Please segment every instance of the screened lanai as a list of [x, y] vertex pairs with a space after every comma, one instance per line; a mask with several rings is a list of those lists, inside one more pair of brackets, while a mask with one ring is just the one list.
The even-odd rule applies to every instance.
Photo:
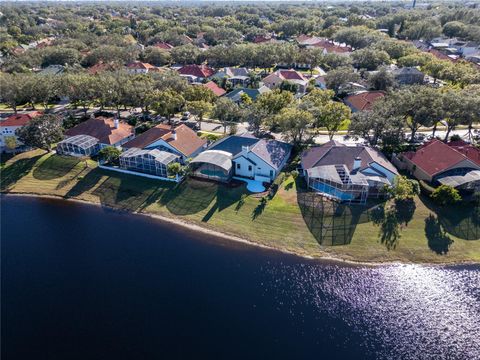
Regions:
[[99, 140], [94, 137], [87, 135], [76, 135], [63, 140], [57, 144], [57, 153], [61, 155], [80, 156], [90, 156], [94, 155], [98, 152], [100, 148], [99, 144]]
[[168, 175], [168, 165], [173, 162], [178, 162], [179, 158], [177, 155], [156, 149], [149, 150], [145, 150], [137, 148], [131, 148], [120, 155], [119, 159], [121, 168], [127, 170], [140, 172], [166, 178]]
[[194, 176], [223, 182], [227, 182], [230, 180], [232, 173], [232, 154], [228, 152], [219, 150], [208, 150], [201, 153], [190, 162], [191, 168], [192, 166]]
[[312, 168], [307, 170], [308, 180], [308, 186], [312, 189], [326, 196], [341, 202], [354, 203], [365, 203], [367, 199], [369, 191], [369, 186], [366, 176], [359, 172], [351, 173], [345, 165], [325, 165]]

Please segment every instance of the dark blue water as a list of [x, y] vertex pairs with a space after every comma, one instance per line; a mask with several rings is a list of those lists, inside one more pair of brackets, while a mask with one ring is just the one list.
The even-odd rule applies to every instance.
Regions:
[[344, 359], [480, 359], [480, 266], [436, 267], [397, 265], [372, 268], [347, 266], [311, 261], [207, 237], [147, 218], [69, 202], [13, 197], [1, 197], [2, 319], [2, 359]]

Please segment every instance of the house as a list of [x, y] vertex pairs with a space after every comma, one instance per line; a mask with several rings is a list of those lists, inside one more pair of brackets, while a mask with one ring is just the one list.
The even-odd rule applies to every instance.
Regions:
[[399, 84], [404, 85], [422, 84], [424, 81], [425, 75], [420, 71], [414, 67], [404, 67], [397, 69], [393, 70], [392, 73], [395, 79]]
[[158, 72], [159, 70], [157, 67], [148, 63], [144, 63], [139, 61], [134, 62], [127, 65], [127, 72], [131, 73], [132, 74], [146, 74], [150, 72]]
[[[67, 138], [80, 135], [87, 135], [98, 140], [98, 145], [99, 149], [108, 146], [113, 146], [118, 147], [127, 142], [134, 137], [134, 127], [123, 122], [121, 122], [117, 119], [101, 117], [94, 118], [93, 117], [81, 123], [66, 131], [65, 134]], [[75, 155], [83, 155], [81, 152]], [[74, 155], [73, 153], [69, 155]]]
[[[20, 114], [15, 114], [8, 117], [3, 120], [0, 120], [0, 152], [9, 151], [20, 151], [25, 150], [23, 145], [18, 139], [15, 133], [17, 129], [23, 126], [28, 124], [32, 119], [42, 114], [43, 113], [36, 111]], [[8, 138], [13, 136], [17, 145], [16, 149], [9, 149], [7, 146]]]
[[119, 69], [120, 67], [121, 66], [117, 63], [113, 62], [109, 62], [105, 63], [101, 61], [94, 65], [93, 65], [87, 69], [88, 73], [94, 75], [107, 71], [115, 71]]
[[385, 96], [385, 93], [382, 91], [367, 91], [354, 94], [348, 96], [343, 100], [345, 104], [351, 108], [352, 112], [364, 111], [365, 110], [370, 110], [375, 102]]
[[368, 198], [384, 196], [385, 186], [393, 186], [398, 173], [396, 169], [379, 151], [367, 146], [348, 146], [335, 141], [330, 141], [324, 145], [306, 150], [301, 156], [301, 168], [307, 184], [310, 189], [336, 201], [352, 203], [365, 203]]
[[127, 143], [123, 144], [122, 148], [127, 149], [134, 148], [150, 150], [155, 149], [172, 153], [179, 157], [180, 157], [182, 163], [186, 162], [188, 158], [194, 157], [206, 148], [207, 142], [205, 139], [201, 139], [194, 131], [184, 124], [182, 124], [174, 128], [168, 125], [160, 124], [150, 129], [136, 137]]
[[164, 42], [158, 42], [152, 45], [155, 47], [166, 51], [169, 51], [174, 48], [174, 46], [168, 43]]
[[224, 89], [219, 86], [213, 81], [209, 81], [208, 83], [201, 85], [211, 90], [215, 95], [215, 96], [219, 97], [223, 96], [226, 92]]
[[321, 40], [307, 47], [318, 48], [324, 49], [323, 50], [324, 55], [328, 54], [347, 55], [348, 55], [352, 52], [352, 48], [348, 46], [337, 43], [330, 40], [325, 39], [321, 39]]
[[65, 70], [65, 66], [59, 65], [49, 65], [48, 67], [41, 69], [38, 73], [39, 75], [50, 76], [55, 75], [59, 75], [63, 74]]
[[241, 85], [239, 86], [245, 87], [249, 84], [250, 78], [248, 69], [244, 68], [225, 67], [225, 68], [219, 70], [213, 77], [219, 79], [227, 78], [230, 83], [234, 86]]
[[178, 69], [178, 73], [182, 76], [187, 78], [190, 83], [195, 82], [202, 82], [207, 79], [211, 77], [215, 72], [213, 69], [205, 65], [186, 65]]
[[297, 93], [301, 94], [305, 93], [308, 85], [308, 81], [301, 73], [291, 69], [289, 70], [278, 70], [271, 74], [265, 77], [262, 81], [263, 85], [271, 89], [279, 88], [283, 82], [288, 82], [296, 84], [298, 86]]
[[255, 101], [259, 95], [271, 91], [268, 87], [264, 86], [261, 86], [261, 87], [257, 89], [245, 88], [237, 88], [225, 95], [225, 97], [230, 99], [231, 100], [236, 103], [240, 103], [242, 102], [242, 98], [244, 94], [251, 98], [252, 101]]
[[229, 182], [232, 177], [244, 178], [266, 183], [271, 183], [278, 175], [286, 163], [290, 156], [292, 146], [286, 143], [275, 140], [258, 139], [248, 134], [239, 136], [235, 135], [224, 138], [218, 141], [197, 156], [190, 162], [194, 176], [222, 182]]
[[414, 176], [419, 180], [427, 181], [435, 185], [443, 184], [452, 186], [460, 190], [471, 191], [476, 191], [480, 190], [480, 150], [473, 146], [462, 141], [446, 144], [440, 140], [434, 139], [421, 146], [414, 152], [405, 152], [394, 156], [393, 160], [396, 166], [400, 169], [408, 170]]
[[168, 178], [168, 165], [179, 161], [179, 157], [171, 152], [162, 151], [157, 149], [147, 149], [131, 148], [121, 154], [119, 158], [119, 162], [120, 168], [128, 171], [139, 172], [164, 178]]

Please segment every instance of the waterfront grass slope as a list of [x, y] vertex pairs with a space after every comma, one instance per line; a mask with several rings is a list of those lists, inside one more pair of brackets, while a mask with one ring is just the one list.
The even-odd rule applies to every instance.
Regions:
[[54, 196], [85, 201], [119, 209], [177, 219], [228, 235], [239, 237], [256, 244], [311, 257], [334, 257], [345, 260], [363, 262], [391, 262], [396, 261], [430, 263], [480, 262], [480, 223], [478, 210], [466, 207], [458, 207], [441, 210], [424, 197], [417, 197], [413, 206], [405, 210], [405, 218], [400, 227], [400, 237], [385, 236], [388, 228], [377, 222], [378, 204], [369, 204], [365, 206], [345, 206], [326, 201], [305, 190], [300, 179], [295, 180], [287, 176], [272, 198], [263, 200], [249, 193], [243, 184], [224, 185], [192, 179], [176, 184], [98, 169], [94, 161], [48, 154], [40, 150], [20, 154], [1, 163], [1, 192]]

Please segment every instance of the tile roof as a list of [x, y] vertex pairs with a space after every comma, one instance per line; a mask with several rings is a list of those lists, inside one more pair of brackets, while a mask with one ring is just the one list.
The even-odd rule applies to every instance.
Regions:
[[219, 87], [215, 82], [211, 81], [207, 82], [209, 83], [203, 84], [204, 87], [208, 88], [218, 97], [219, 97], [225, 94], [226, 92], [223, 88]]
[[179, 73], [183, 75], [188, 75], [203, 78], [207, 78], [213, 75], [215, 72], [213, 69], [205, 65], [186, 65], [184, 66], [178, 70]]
[[88, 135], [97, 138], [100, 143], [113, 145], [130, 136], [133, 134], [134, 128], [126, 123], [120, 122], [117, 129], [115, 127], [113, 118], [96, 117], [98, 118], [92, 118], [85, 121], [66, 131], [65, 133], [67, 136], [84, 135]]
[[170, 44], [165, 42], [158, 42], [153, 45], [153, 46], [164, 50], [170, 50], [174, 48], [175, 47]]
[[135, 62], [128, 64], [127, 67], [133, 69], [147, 69], [147, 70], [156, 68], [155, 66], [148, 63], [144, 63], [139, 61], [135, 61]]
[[268, 87], [264, 86], [261, 87], [257, 89], [245, 88], [237, 88], [225, 95], [228, 98], [236, 102], [241, 100], [241, 95], [244, 94], [248, 95], [253, 101], [255, 101], [259, 95], [260, 95], [266, 92], [270, 92], [271, 91]]
[[180, 125], [175, 128], [176, 135], [176, 139], [173, 138], [171, 125], [160, 124], [150, 129], [123, 145], [124, 148], [144, 148], [161, 139], [168, 143], [171, 146], [187, 157], [194, 153], [200, 148], [205, 145], [207, 141], [198, 137], [194, 131], [187, 126], [183, 124]]
[[367, 110], [371, 109], [374, 103], [385, 96], [385, 93], [381, 91], [369, 91], [347, 96], [344, 100], [345, 103], [355, 110], [360, 111]]
[[295, 80], [306, 81], [306, 78], [300, 73], [292, 69], [288, 70], [279, 70], [278, 72], [279, 76], [286, 80]]
[[419, 147], [416, 152], [409, 152], [402, 154], [418, 167], [425, 171], [428, 175], [433, 176], [448, 169], [462, 161], [469, 159], [480, 166], [480, 156], [478, 151], [471, 145], [457, 146], [450, 146], [439, 140], [434, 139]]
[[35, 117], [36, 117], [43, 114], [42, 113], [38, 111], [33, 111], [33, 112], [22, 114], [15, 114], [8, 117], [4, 120], [0, 121], [0, 126], [6, 127], [7, 126], [16, 126], [20, 127], [25, 125], [27, 124]]

